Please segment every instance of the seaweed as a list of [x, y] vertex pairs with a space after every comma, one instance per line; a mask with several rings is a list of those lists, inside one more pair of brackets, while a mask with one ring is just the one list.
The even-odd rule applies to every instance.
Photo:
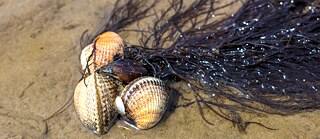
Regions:
[[[141, 3], [147, 3], [142, 0], [127, 1], [122, 7], [118, 5], [118, 1], [107, 23], [103, 24], [103, 29], [97, 32], [94, 37], [106, 31], [113, 31], [117, 32], [126, 31], [126, 27], [131, 24], [137, 24], [143, 19], [149, 16], [154, 17], [154, 23], [148, 27], [148, 32], [139, 28], [132, 30], [141, 34], [139, 46], [128, 44], [125, 49], [125, 58], [134, 60], [144, 65], [148, 70], [150, 74], [167, 82], [178, 81], [184, 81], [194, 92], [195, 101], [189, 103], [197, 103], [201, 115], [206, 122], [210, 124], [203, 113], [203, 108], [208, 109], [222, 117], [235, 123], [243, 132], [249, 123], [263, 125], [259, 123], [242, 121], [239, 112], [260, 113], [287, 115], [320, 108], [320, 70], [320, 32], [320, 15], [319, 4], [313, 1], [302, 1], [254, 0], [242, 1], [242, 6], [238, 11], [231, 15], [215, 13], [217, 11], [240, 1], [235, 1], [222, 5], [217, 5], [218, 0], [198, 0], [186, 5], [183, 0], [177, 1], [173, 0], [169, 1], [170, 6], [161, 12], [149, 12], [157, 6], [157, 1], [141, 9]], [[93, 38], [81, 41], [88, 43], [92, 42]], [[216, 16], [222, 16], [220, 20], [215, 20]], [[229, 114], [224, 112], [229, 110]]]

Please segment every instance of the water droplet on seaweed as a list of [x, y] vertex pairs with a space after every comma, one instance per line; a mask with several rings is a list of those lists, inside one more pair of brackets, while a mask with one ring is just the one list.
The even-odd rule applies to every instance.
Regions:
[[319, 91], [318, 90], [315, 86], [311, 86], [311, 89], [315, 92]]
[[190, 89], [191, 87], [193, 86], [189, 83], [187, 84]]
[[247, 94], [246, 94], [243, 96], [247, 99], [249, 99], [251, 97]]
[[249, 25], [249, 23], [245, 21], [243, 21], [244, 26], [245, 25]]
[[284, 73], [283, 75], [283, 79], [287, 79], [286, 75]]

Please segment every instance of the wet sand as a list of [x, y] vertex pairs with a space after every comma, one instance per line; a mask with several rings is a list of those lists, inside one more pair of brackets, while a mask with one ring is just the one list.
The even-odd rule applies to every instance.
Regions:
[[[138, 131], [133, 129], [122, 128], [124, 126], [120, 121], [112, 127], [108, 134], [98, 137], [89, 130], [83, 127], [76, 114], [73, 105], [72, 105], [60, 114], [50, 119], [47, 124], [49, 130], [46, 130], [46, 125], [43, 120], [49, 117], [63, 106], [72, 96], [75, 87], [81, 76], [79, 57], [81, 49], [79, 43], [80, 36], [84, 31], [88, 29], [90, 33], [96, 31], [101, 25], [106, 13], [112, 9], [113, 1], [107, 0], [87, 1], [81, 0], [77, 1], [73, 0], [42, 1], [30, 0], [20, 1], [16, 0], [2, 0], [0, 3], [0, 74], [0, 138], [121, 138], [233, 138], [320, 138], [320, 111], [307, 112], [290, 116], [267, 115], [267, 116], [246, 115], [247, 119], [253, 121], [262, 123], [278, 130], [268, 130], [256, 125], [250, 125], [247, 130], [247, 133], [241, 133], [229, 122], [221, 118], [214, 114], [209, 114], [211, 120], [214, 125], [207, 124], [200, 116], [196, 105], [192, 105], [186, 108], [179, 108], [170, 111], [162, 121], [155, 127], [149, 130]], [[134, 42], [133, 36], [127, 34], [123, 34], [126, 40]]]

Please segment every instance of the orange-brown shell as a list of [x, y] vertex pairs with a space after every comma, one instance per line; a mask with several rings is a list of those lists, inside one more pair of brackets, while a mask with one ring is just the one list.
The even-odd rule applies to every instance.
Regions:
[[94, 43], [90, 44], [83, 49], [80, 57], [82, 68], [83, 69], [85, 69], [88, 63], [88, 65], [91, 73], [95, 70], [106, 64], [110, 63], [114, 61], [114, 57], [118, 55], [118, 56], [122, 56], [123, 55], [123, 51], [124, 43], [121, 37], [117, 34], [113, 32], [105, 32], [97, 37]]
[[[169, 96], [165, 86], [164, 82], [159, 79], [152, 77], [141, 77], [134, 80], [125, 87], [119, 97], [117, 98], [116, 102], [116, 106], [120, 114], [124, 114], [130, 121], [128, 122], [133, 122], [137, 128], [142, 129], [148, 129], [156, 125], [160, 120], [162, 116], [166, 110], [169, 100]], [[119, 98], [121, 98], [120, 103], [118, 102]]]
[[118, 95], [116, 83], [111, 79], [105, 77], [97, 73], [94, 73], [86, 78], [81, 80], [76, 87], [74, 95], [74, 103], [75, 109], [80, 120], [85, 126], [92, 130], [99, 135], [106, 133], [115, 122], [117, 114], [114, 105], [114, 101], [117, 95]]

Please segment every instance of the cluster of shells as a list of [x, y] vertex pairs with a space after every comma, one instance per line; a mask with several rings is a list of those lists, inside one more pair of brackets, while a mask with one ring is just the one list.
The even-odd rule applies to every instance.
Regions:
[[113, 32], [105, 32], [96, 38], [93, 43], [84, 48], [81, 53], [80, 59], [83, 71], [85, 76], [78, 84], [75, 89], [74, 98], [74, 106], [81, 122], [95, 133], [99, 135], [106, 133], [119, 118], [126, 119], [128, 123], [132, 123], [137, 129], [148, 129], [154, 126], [159, 122], [167, 107], [169, 96], [164, 82], [154, 77], [146, 76], [147, 70], [141, 65], [127, 59], [123, 59], [124, 42], [119, 35]]

